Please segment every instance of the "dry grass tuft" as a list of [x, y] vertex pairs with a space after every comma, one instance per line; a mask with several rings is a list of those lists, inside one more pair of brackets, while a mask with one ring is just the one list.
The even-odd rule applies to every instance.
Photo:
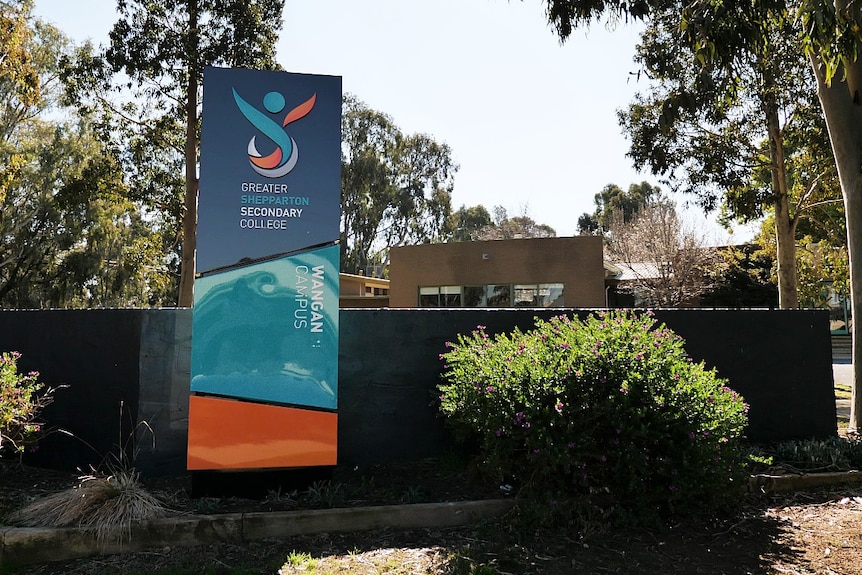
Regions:
[[86, 475], [82, 477], [78, 486], [37, 500], [11, 515], [8, 519], [12, 523], [29, 527], [58, 527], [79, 526], [95, 534], [98, 540], [104, 544], [113, 534], [119, 542], [125, 533], [130, 539], [132, 523], [164, 516], [167, 510], [159, 499], [145, 490], [139, 481], [138, 473], [131, 471], [121, 471], [109, 476]]

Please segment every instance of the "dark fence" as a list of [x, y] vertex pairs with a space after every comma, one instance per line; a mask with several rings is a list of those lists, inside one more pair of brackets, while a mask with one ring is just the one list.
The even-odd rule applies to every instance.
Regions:
[[[52, 425], [70, 431], [76, 439], [58, 433], [48, 438], [29, 460], [38, 465], [71, 468], [97, 464], [134, 434], [138, 437], [138, 468], [148, 475], [175, 472], [185, 469], [191, 314], [189, 309], [172, 310], [86, 310], [0, 311], [0, 350], [20, 350], [22, 370], [38, 370], [48, 385], [68, 384], [45, 414]], [[481, 324], [491, 333], [530, 328], [536, 316], [548, 318], [564, 310], [508, 310], [446, 309], [430, 310], [352, 309], [340, 313], [339, 394], [339, 462], [360, 465], [418, 459], [442, 454], [452, 443], [436, 410], [435, 397], [445, 343]], [[686, 349], [693, 358], [715, 368], [750, 403], [749, 439], [759, 441], [830, 437], [837, 433], [831, 364], [831, 341], [826, 310], [658, 310], [655, 317], [686, 339]], [[153, 429], [155, 448], [144, 428], [134, 426], [144, 420]], [[565, 310], [585, 317], [591, 310]]]

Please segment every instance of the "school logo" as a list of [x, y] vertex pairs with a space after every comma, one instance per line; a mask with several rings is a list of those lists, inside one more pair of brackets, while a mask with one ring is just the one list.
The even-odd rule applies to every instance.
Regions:
[[[251, 167], [260, 175], [269, 178], [278, 178], [287, 174], [295, 167], [298, 160], [298, 147], [295, 141], [287, 132], [286, 126], [306, 116], [313, 109], [316, 99], [316, 92], [308, 100], [289, 111], [280, 123], [247, 102], [232, 88], [234, 99], [243, 116], [276, 146], [274, 151], [265, 156], [258, 151], [256, 136], [252, 137], [248, 144], [247, 152]], [[285, 98], [281, 93], [272, 91], [266, 94], [263, 99], [264, 109], [272, 115], [279, 114], [285, 109]]]

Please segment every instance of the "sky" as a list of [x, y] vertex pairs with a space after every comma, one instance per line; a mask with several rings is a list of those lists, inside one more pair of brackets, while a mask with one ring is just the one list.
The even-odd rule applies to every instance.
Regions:
[[[626, 107], [636, 93], [647, 86], [633, 74], [638, 28], [623, 24], [610, 31], [602, 22], [577, 31], [562, 45], [546, 20], [542, 0], [286, 0], [277, 59], [285, 71], [342, 76], [343, 89], [374, 109], [388, 114], [405, 134], [423, 133], [449, 145], [459, 169], [454, 178], [453, 208], [482, 204], [490, 211], [499, 204], [511, 215], [527, 214], [539, 223], [550, 225], [561, 236], [575, 235], [579, 215], [595, 211], [594, 195], [611, 182], [626, 190], [630, 184], [643, 181], [658, 184], [658, 178], [635, 171], [626, 155], [629, 145], [617, 122], [617, 110]], [[116, 17], [114, 0], [35, 0], [36, 15], [55, 24], [74, 40], [104, 43]], [[693, 208], [686, 217], [703, 224], [711, 244], [750, 240], [752, 228], [737, 228], [731, 236]]]

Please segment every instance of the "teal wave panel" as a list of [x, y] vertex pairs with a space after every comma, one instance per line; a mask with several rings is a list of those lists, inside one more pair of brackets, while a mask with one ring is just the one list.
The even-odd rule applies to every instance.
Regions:
[[337, 409], [339, 246], [331, 246], [205, 276], [196, 280], [194, 300], [191, 381], [191, 391], [238, 398], [328, 409]]

